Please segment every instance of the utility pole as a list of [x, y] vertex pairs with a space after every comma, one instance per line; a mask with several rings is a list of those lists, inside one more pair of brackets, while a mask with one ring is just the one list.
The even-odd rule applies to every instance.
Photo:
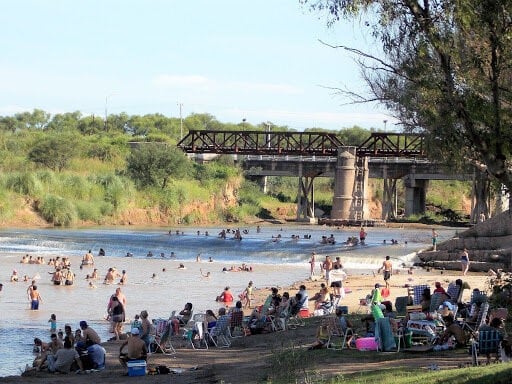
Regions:
[[180, 140], [183, 139], [183, 125], [182, 110], [183, 104], [178, 102], [177, 104], [179, 108], [180, 122]]

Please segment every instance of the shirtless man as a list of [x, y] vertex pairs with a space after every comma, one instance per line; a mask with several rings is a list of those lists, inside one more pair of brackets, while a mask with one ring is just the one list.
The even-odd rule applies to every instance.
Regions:
[[82, 260], [82, 265], [94, 265], [94, 258], [90, 249], [84, 256]]
[[32, 285], [32, 288], [29, 293], [29, 298], [31, 302], [31, 310], [38, 310], [39, 308], [39, 304], [42, 300], [42, 299], [38, 291], [37, 292], [37, 287], [36, 285]]
[[80, 321], [80, 327], [82, 331], [82, 340], [86, 341], [85, 342], [85, 345], [88, 346], [94, 344], [100, 344], [101, 340], [96, 331], [90, 327], [88, 325], [86, 321]]
[[323, 269], [325, 272], [325, 278], [328, 282], [330, 277], [330, 275], [329, 277], [330, 272], [333, 268], [333, 263], [330, 257], [331, 256], [326, 256], [325, 260], [323, 264]]
[[32, 280], [31, 285], [30, 284], [27, 288], [27, 292], [28, 300], [31, 301], [31, 293], [33, 289], [34, 285], [35, 287], [36, 281], [34, 280]]
[[382, 272], [383, 270], [383, 277], [387, 288], [389, 289], [389, 280], [392, 274], [392, 263], [390, 260], [390, 256], [386, 256], [385, 260], [382, 265], [380, 269], [379, 267], [378, 273]]
[[[133, 328], [131, 331], [131, 336], [120, 346], [119, 353], [119, 360], [123, 367], [127, 369], [127, 362], [133, 360], [146, 360], [148, 351], [145, 343], [139, 336], [139, 332], [140, 332], [138, 328]], [[123, 350], [126, 345], [127, 347], [127, 352], [124, 354]]]

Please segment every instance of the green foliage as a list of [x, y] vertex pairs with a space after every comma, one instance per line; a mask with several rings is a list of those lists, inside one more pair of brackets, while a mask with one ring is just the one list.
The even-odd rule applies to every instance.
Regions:
[[[355, 56], [361, 67], [363, 78], [370, 91], [370, 95], [360, 95], [350, 90], [340, 92], [350, 100], [358, 103], [379, 101], [395, 115], [407, 131], [424, 132], [430, 159], [441, 159], [455, 169], [466, 168], [468, 163], [486, 166], [485, 171], [510, 190], [512, 186], [512, 169], [510, 165], [512, 154], [512, 95], [508, 90], [512, 85], [512, 47], [510, 15], [512, 11], [512, 3], [508, 1], [484, 0], [440, 0], [435, 2], [382, 0], [358, 1], [334, 0], [300, 0], [311, 8], [327, 15], [329, 25], [337, 23], [342, 19], [351, 20], [365, 19], [364, 29], [372, 35], [381, 48], [371, 52], [362, 52], [359, 47], [340, 47]], [[366, 17], [367, 11], [373, 17]]]
[[54, 224], [56, 226], [69, 226], [75, 222], [77, 218], [77, 213], [74, 205], [69, 201], [61, 197], [54, 195], [46, 195], [41, 201], [39, 205], [38, 210], [42, 217], [47, 221]]
[[7, 191], [2, 187], [0, 187], [0, 219], [6, 219], [12, 216], [13, 214], [14, 209], [13, 204], [13, 200], [8, 191]]
[[23, 195], [30, 196], [39, 196], [42, 191], [42, 185], [40, 181], [34, 173], [24, 172], [25, 173], [20, 173], [12, 173], [7, 175], [4, 183], [6, 188], [12, 191]]
[[105, 217], [113, 214], [114, 210], [113, 205], [107, 202], [101, 201], [76, 201], [75, 204], [78, 219], [85, 221], [90, 221], [94, 222], [101, 225]]
[[140, 144], [138, 148], [132, 151], [127, 160], [127, 171], [136, 184], [142, 187], [153, 186], [157, 186], [165, 188], [170, 178], [182, 178], [189, 174], [191, 164], [187, 157], [180, 151], [176, 148], [164, 144], [152, 143]]
[[60, 171], [64, 169], [68, 163], [70, 159], [74, 156], [77, 149], [77, 138], [69, 135], [56, 135], [54, 136], [49, 136], [45, 137], [39, 142], [34, 145], [28, 154], [28, 159], [33, 162], [56, 171]]

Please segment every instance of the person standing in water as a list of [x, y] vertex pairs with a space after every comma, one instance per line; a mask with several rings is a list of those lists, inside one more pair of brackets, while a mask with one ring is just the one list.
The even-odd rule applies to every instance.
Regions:
[[431, 240], [432, 238], [433, 251], [436, 251], [437, 249], [437, 242], [438, 234], [434, 228], [432, 230]]
[[311, 258], [309, 262], [310, 264], [310, 278], [313, 278], [314, 274], [315, 265], [316, 261], [316, 252], [312, 252], [311, 254]]

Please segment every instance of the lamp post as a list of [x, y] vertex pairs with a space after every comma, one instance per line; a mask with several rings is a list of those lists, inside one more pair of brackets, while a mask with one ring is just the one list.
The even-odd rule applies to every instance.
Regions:
[[384, 130], [386, 133], [386, 129], [388, 120], [386, 119], [383, 120], [384, 126]]

